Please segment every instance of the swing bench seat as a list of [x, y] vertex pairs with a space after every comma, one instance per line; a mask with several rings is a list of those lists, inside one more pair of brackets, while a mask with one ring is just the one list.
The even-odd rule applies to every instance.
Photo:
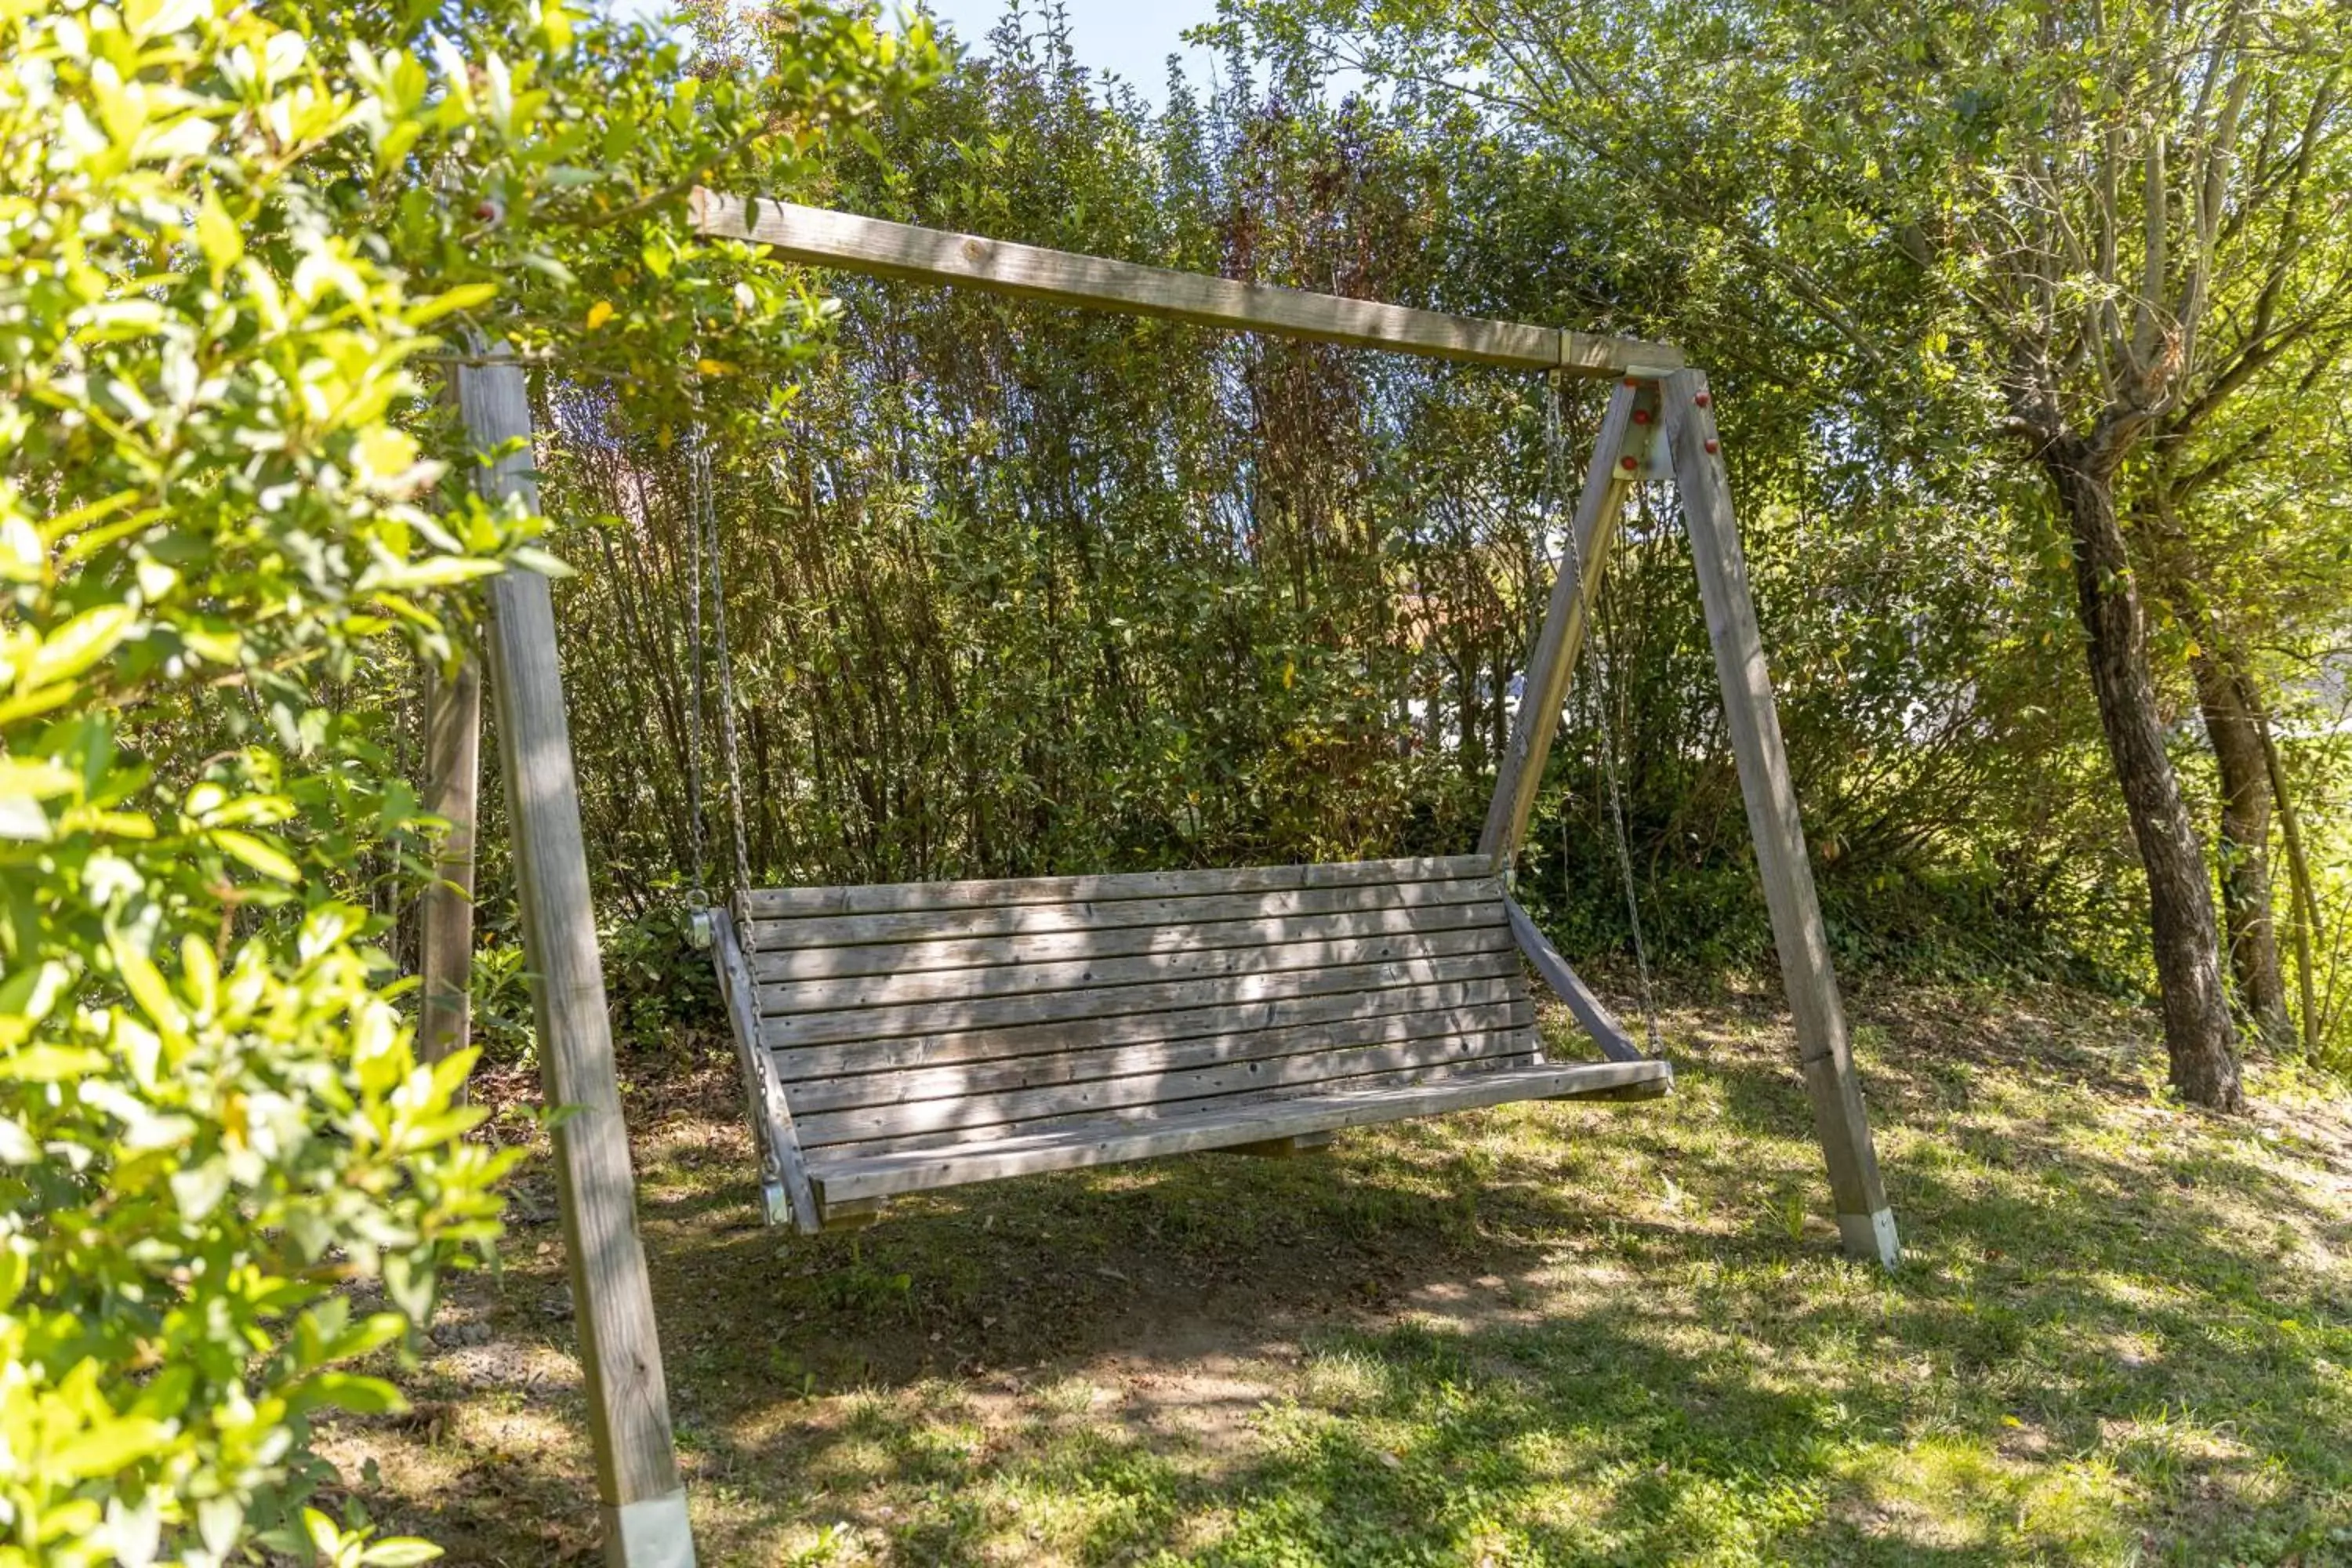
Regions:
[[[1202, 1151], [1287, 1153], [1318, 1146], [1341, 1129], [1527, 1100], [1654, 1098], [1671, 1089], [1672, 1068], [1597, 1029], [1611, 1061], [1566, 1064], [1545, 1061], [1520, 954], [1534, 929], [1510, 904], [1490, 858], [1464, 857], [1129, 875], [754, 890], [715, 919], [715, 954], [761, 1149], [769, 1220], [808, 1230], [871, 1222], [891, 1196], [1001, 1178]], [[1556, 987], [1565, 969], [1547, 946], [1529, 955]]]

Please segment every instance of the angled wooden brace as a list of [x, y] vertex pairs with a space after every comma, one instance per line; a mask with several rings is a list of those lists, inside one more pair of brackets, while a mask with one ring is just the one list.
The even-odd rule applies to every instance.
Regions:
[[1803, 1076], [1829, 1172], [1839, 1226], [1846, 1253], [1895, 1267], [1900, 1258], [1895, 1222], [1885, 1198], [1819, 905], [1737, 527], [1707, 383], [1701, 373], [1685, 370], [1669, 374], [1663, 383], [1664, 430], [1670, 447], [1759, 870], [1798, 1038]]
[[[1654, 430], [1655, 385], [1627, 378], [1613, 389], [1570, 525], [1578, 546], [1573, 555], [1564, 550], [1528, 666], [1510, 742], [1503, 756], [1479, 847], [1507, 874], [1526, 833], [1593, 605], [1597, 600], [1629, 489], [1643, 476]], [[1508, 901], [1510, 927], [1522, 953], [1608, 1058], [1617, 1060], [1646, 1059], [1620, 1023], [1580, 980], [1516, 901]]]
[[1627, 378], [1613, 387], [1571, 523], [1577, 548], [1573, 554], [1564, 550], [1536, 643], [1530, 655], [1510, 741], [1497, 770], [1496, 784], [1480, 838], [1479, 853], [1495, 858], [1498, 870], [1506, 870], [1524, 838], [1591, 609], [1603, 580], [1627, 493], [1639, 477], [1652, 436], [1655, 390]]

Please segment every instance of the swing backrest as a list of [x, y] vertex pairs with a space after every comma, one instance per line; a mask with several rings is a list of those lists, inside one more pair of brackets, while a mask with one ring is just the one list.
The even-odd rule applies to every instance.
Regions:
[[812, 1163], [1045, 1132], [1076, 1119], [1145, 1117], [1215, 1102], [1411, 1084], [1538, 1060], [1535, 1016], [1492, 860], [1477, 856], [1135, 875], [758, 890], [747, 896], [745, 943], [761, 1037], [782, 1082], [797, 1145]]

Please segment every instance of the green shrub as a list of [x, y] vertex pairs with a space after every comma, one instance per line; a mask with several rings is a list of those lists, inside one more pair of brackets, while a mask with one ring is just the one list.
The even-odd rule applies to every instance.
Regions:
[[[496, 1239], [503, 1156], [464, 1138], [481, 1112], [455, 1102], [469, 1060], [421, 1065], [362, 892], [411, 887], [428, 824], [382, 751], [383, 714], [346, 700], [387, 669], [457, 655], [466, 584], [527, 553], [538, 521], [475, 500], [419, 365], [454, 318], [535, 351], [694, 366], [698, 333], [744, 327], [761, 374], [791, 363], [817, 305], [785, 273], [744, 251], [667, 238], [685, 183], [756, 153], [787, 176], [890, 63], [867, 18], [815, 14], [746, 82], [698, 82], [656, 32], [576, 19], [556, 5], [296, 7], [223, 0], [0, 1], [0, 1563], [223, 1563], [260, 1543], [338, 1563], [422, 1562], [423, 1542], [372, 1542], [301, 1507], [319, 1478], [308, 1426], [320, 1409], [390, 1410], [397, 1392], [352, 1363], [413, 1333], [431, 1310], [437, 1278]], [[657, 304], [619, 320], [599, 293], [642, 267], [670, 279]], [[648, 397], [682, 396], [647, 373]]]

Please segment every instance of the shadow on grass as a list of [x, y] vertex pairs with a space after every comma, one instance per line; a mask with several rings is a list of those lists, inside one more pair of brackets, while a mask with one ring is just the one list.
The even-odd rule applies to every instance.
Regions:
[[[2143, 1128], [2139, 1108], [2056, 1073], [1956, 1052], [1938, 1030], [1887, 1026], [1870, 1080], [1910, 1259], [1893, 1279], [1832, 1256], [1824, 1219], [1787, 1203], [1818, 1185], [1802, 1093], [1769, 1043], [1718, 1029], [1684, 1059], [1679, 1099], [1656, 1108], [1531, 1107], [1351, 1135], [1328, 1158], [1273, 1163], [1207, 1157], [1007, 1183], [909, 1201], [876, 1230], [803, 1240], [752, 1226], [747, 1152], [720, 1136], [676, 1140], [646, 1162], [644, 1214], [679, 1439], [708, 1562], [1462, 1563], [1743, 1561], [1840, 1563], [2341, 1561], [2352, 1556], [2343, 1283], [2297, 1249], [2343, 1247], [2347, 1214], [2294, 1184], [2242, 1129], [2178, 1117]], [[546, 1561], [518, 1531], [531, 1513], [582, 1512], [583, 1475], [561, 1453], [499, 1453], [498, 1507], [466, 1487], [398, 1500], [401, 1513], [468, 1562]], [[522, 1235], [493, 1316], [527, 1321], [561, 1277]], [[554, 1395], [564, 1424], [579, 1429], [576, 1387]]]

